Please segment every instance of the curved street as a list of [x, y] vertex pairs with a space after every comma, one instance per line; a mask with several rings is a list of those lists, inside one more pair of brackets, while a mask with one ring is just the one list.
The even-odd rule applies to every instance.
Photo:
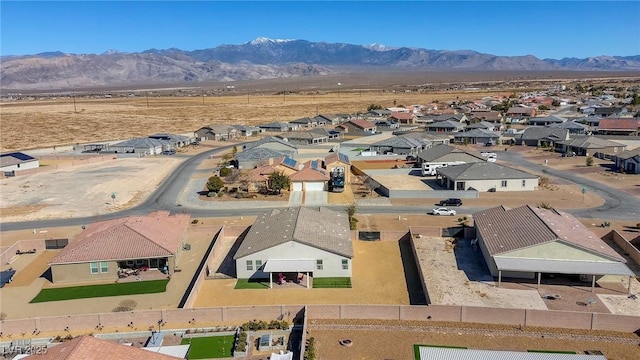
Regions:
[[[231, 149], [235, 144], [213, 149], [190, 157], [177, 167], [147, 199], [137, 206], [121, 211], [100, 215], [101, 221], [125, 216], [146, 214], [158, 210], [166, 210], [176, 213], [188, 213], [195, 217], [227, 217], [260, 215], [270, 208], [220, 209], [205, 209], [199, 208], [193, 204], [182, 204], [177, 201], [182, 191], [187, 185], [200, 163], [211, 155]], [[524, 159], [520, 153], [506, 151], [499, 154], [500, 158], [509, 162], [516, 163], [526, 168], [547, 174], [551, 177], [555, 177], [585, 186], [588, 191], [594, 192], [606, 201], [603, 205], [595, 208], [583, 209], [572, 209], [566, 211], [579, 218], [594, 218], [610, 220], [635, 220], [640, 219], [640, 201], [629, 194], [597, 182], [583, 178], [567, 172], [552, 169], [542, 165]], [[7, 223], [0, 223], [0, 231], [4, 231], [63, 226], [82, 225], [95, 221], [95, 216]], [[397, 214], [426, 213], [432, 206], [431, 201], [423, 206], [358, 206], [358, 213], [375, 214]], [[459, 209], [465, 213], [471, 213], [484, 209], [480, 207], [463, 207]], [[345, 210], [345, 206], [327, 206], [336, 210]]]

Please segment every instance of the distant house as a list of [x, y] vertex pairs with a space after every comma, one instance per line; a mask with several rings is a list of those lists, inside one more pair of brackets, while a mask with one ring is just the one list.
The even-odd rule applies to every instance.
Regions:
[[633, 150], [624, 151], [618, 154], [614, 158], [615, 162], [618, 169], [624, 170], [625, 173], [632, 174], [640, 174], [640, 147]]
[[156, 155], [160, 154], [165, 150], [169, 150], [167, 142], [157, 139], [153, 139], [146, 137], [142, 138], [135, 138], [120, 142], [109, 146], [110, 150], [116, 153], [134, 153], [143, 156]]
[[489, 122], [482, 120], [484, 121], [475, 122], [468, 125], [464, 128], [464, 131], [469, 131], [475, 129], [479, 129], [491, 131], [493, 132], [502, 130], [501, 129], [501, 125], [495, 123]]
[[464, 130], [464, 126], [462, 123], [450, 120], [442, 121], [432, 123], [425, 126], [426, 131], [439, 132], [458, 132]]
[[380, 154], [385, 154], [389, 153], [401, 155], [410, 155], [415, 156], [422, 151], [422, 150], [431, 146], [431, 142], [430, 141], [417, 138], [413, 138], [401, 136], [395, 136], [390, 138], [373, 143], [370, 147], [370, 151], [375, 151]]
[[306, 287], [311, 287], [313, 278], [334, 277], [352, 277], [352, 260], [354, 255], [348, 218], [344, 213], [334, 212], [325, 208], [319, 210], [303, 207], [284, 209], [275, 209], [257, 218], [242, 241], [234, 256], [237, 278], [242, 279], [269, 279], [270, 287], [276, 286], [280, 280], [297, 282]]
[[314, 118], [304, 117], [294, 120], [290, 121], [290, 123], [297, 124], [301, 126], [299, 127], [308, 128], [317, 127], [318, 125], [318, 121]]
[[536, 109], [534, 108], [520, 107], [512, 107], [507, 110], [506, 115], [508, 117], [524, 117], [531, 118], [536, 116]]
[[327, 183], [330, 178], [329, 173], [322, 166], [322, 161], [318, 160], [311, 160], [303, 164], [301, 169], [289, 177], [291, 184], [291, 191], [324, 191], [327, 187]]
[[343, 122], [343, 118], [341, 116], [334, 114], [319, 114], [314, 118], [317, 122], [319, 127], [320, 126], [324, 126], [335, 125], [339, 124]]
[[577, 135], [583, 135], [587, 133], [588, 131], [588, 126], [572, 121], [566, 121], [568, 122], [559, 123], [548, 125], [549, 128], [556, 128], [565, 129], [570, 133], [568, 134]]
[[378, 109], [380, 110], [371, 110], [364, 114], [363, 113], [363, 117], [370, 119], [385, 119], [389, 117], [392, 113], [390, 110], [382, 109]]
[[48, 262], [51, 267], [52, 279], [54, 283], [69, 282], [107, 281], [112, 282], [118, 280], [119, 269], [130, 269], [141, 268], [156, 269], [169, 275], [173, 273], [179, 256], [186, 239], [186, 231], [189, 223], [190, 215], [184, 214], [169, 215], [169, 212], [161, 211], [144, 216], [134, 216], [92, 223], [62, 250]]
[[461, 123], [465, 123], [468, 119], [466, 115], [464, 114], [444, 114], [440, 115], [436, 115], [431, 117], [433, 123], [448, 121]]
[[449, 144], [450, 140], [449, 136], [445, 134], [434, 133], [430, 133], [422, 131], [411, 131], [407, 132], [394, 132], [394, 134], [398, 134], [400, 136], [423, 140], [431, 143], [431, 146], [442, 144]]
[[566, 129], [542, 127], [533, 126], [531, 127], [527, 127], [522, 133], [515, 135], [515, 141], [517, 145], [536, 146], [544, 147], [549, 146], [553, 147], [553, 144], [557, 142], [569, 139], [569, 133]]
[[554, 147], [555, 151], [568, 154], [574, 153], [579, 156], [593, 156], [601, 158], [608, 158], [623, 152], [627, 145], [593, 136], [580, 136], [571, 139], [555, 143]]
[[388, 120], [394, 121], [400, 124], [414, 124], [416, 119], [416, 117], [413, 113], [409, 112], [410, 113], [402, 112], [394, 112], [389, 116]]
[[467, 117], [471, 123], [482, 121], [499, 124], [503, 122], [503, 117], [501, 113], [496, 111], [477, 111], [472, 113]]
[[567, 121], [567, 119], [558, 117], [553, 115], [551, 116], [541, 117], [537, 117], [529, 118], [528, 122], [527, 123], [528, 125], [541, 126], [547, 126], [553, 124], [559, 124], [563, 123]]
[[604, 275], [635, 276], [634, 272], [627, 267], [625, 259], [573, 216], [561, 211], [535, 208], [528, 205], [510, 209], [501, 206], [473, 213], [474, 224], [479, 248], [493, 277], [497, 277], [499, 286], [503, 277], [537, 279], [540, 283], [543, 274], [560, 274], [581, 276], [595, 287], [595, 277]]
[[203, 140], [209, 140], [222, 141], [226, 140], [235, 139], [236, 137], [237, 130], [231, 126], [220, 124], [215, 125], [208, 125], [198, 129], [195, 133], [196, 138]]
[[399, 123], [393, 120], [377, 120], [379, 121], [375, 121], [374, 125], [375, 125], [378, 131], [392, 131], [396, 130], [400, 127]]
[[479, 154], [473, 153], [444, 144], [440, 144], [424, 150], [417, 155], [417, 162], [420, 164], [428, 162], [450, 162], [461, 161], [466, 163], [483, 162], [486, 160]]
[[266, 147], [256, 147], [254, 148], [247, 149], [237, 153], [234, 160], [236, 167], [242, 169], [249, 169], [266, 164], [271, 163], [276, 159], [293, 155], [296, 151], [276, 150]]
[[626, 113], [627, 112], [626, 108], [616, 107], [599, 107], [594, 109], [594, 114], [597, 116], [605, 118], [606, 117], [619, 116]]
[[337, 126], [336, 130], [344, 132], [351, 135], [370, 135], [375, 133], [377, 129], [375, 125], [366, 120], [362, 119], [353, 119], [343, 123]]
[[329, 141], [329, 136], [325, 130], [325, 134], [316, 132], [308, 131], [296, 131], [276, 136], [292, 144], [305, 145], [314, 145], [326, 143]]
[[449, 166], [436, 169], [436, 177], [440, 184], [448, 189], [457, 190], [467, 190], [474, 189], [481, 192], [525, 191], [534, 191], [538, 185], [538, 176], [519, 170], [505, 166], [490, 162], [476, 162], [466, 164]]
[[255, 126], [235, 125], [231, 125], [237, 130], [237, 134], [241, 136], [248, 137], [253, 136], [260, 133], [263, 133], [265, 130]]
[[165, 146], [163, 146], [164, 150], [174, 149], [186, 146], [192, 143], [195, 139], [192, 137], [182, 135], [163, 133], [159, 133], [148, 136], [149, 138], [154, 139], [161, 140], [165, 142]]
[[599, 121], [597, 133], [601, 135], [631, 135], [636, 136], [640, 134], [640, 119], [636, 118], [604, 118]]
[[13, 152], [9, 153], [5, 153], [0, 155], [0, 172], [17, 172], [30, 169], [34, 169], [39, 168], [39, 160], [36, 158], [26, 154], [22, 152]]
[[293, 124], [286, 122], [273, 122], [271, 123], [263, 124], [257, 126], [262, 129], [266, 132], [285, 132], [297, 130], [300, 126], [297, 124]]
[[491, 144], [493, 145], [498, 144], [500, 136], [499, 134], [489, 130], [481, 129], [476, 128], [469, 131], [459, 132], [454, 135], [454, 142], [458, 144]]
[[267, 136], [257, 141], [245, 144], [243, 147], [246, 150], [257, 148], [265, 148], [277, 151], [284, 153], [293, 154], [297, 153], [297, 148], [295, 145], [288, 142], [280, 138], [272, 136]]

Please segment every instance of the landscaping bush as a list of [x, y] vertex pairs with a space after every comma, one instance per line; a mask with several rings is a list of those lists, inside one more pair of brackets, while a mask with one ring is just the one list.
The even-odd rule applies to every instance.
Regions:
[[238, 333], [237, 338], [235, 343], [234, 352], [243, 352], [247, 351], [247, 341], [248, 337], [245, 331], [242, 331]]
[[351, 217], [349, 220], [350, 230], [355, 230], [357, 229], [357, 225], [358, 219], [354, 217]]
[[199, 220], [197, 219], [193, 219], [191, 222], [191, 224], [198, 224]]
[[315, 348], [315, 341], [314, 337], [310, 337], [307, 341], [307, 342], [303, 356], [304, 360], [313, 360], [317, 359], [316, 349]]
[[241, 329], [244, 331], [271, 330], [276, 329], [289, 329], [289, 323], [285, 320], [273, 320], [268, 323], [264, 321], [253, 320], [248, 322], [241, 325]]
[[232, 174], [232, 169], [224, 167], [220, 169], [220, 177], [226, 177]]
[[594, 160], [592, 156], [588, 156], [585, 160], [585, 164], [590, 167], [594, 165]]

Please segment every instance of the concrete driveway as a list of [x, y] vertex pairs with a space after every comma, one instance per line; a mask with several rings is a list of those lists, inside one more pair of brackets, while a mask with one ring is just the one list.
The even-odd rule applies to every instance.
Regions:
[[304, 195], [305, 195], [304, 199], [305, 197], [304, 205], [317, 206], [324, 206], [328, 204], [328, 192], [324, 191], [306, 191]]

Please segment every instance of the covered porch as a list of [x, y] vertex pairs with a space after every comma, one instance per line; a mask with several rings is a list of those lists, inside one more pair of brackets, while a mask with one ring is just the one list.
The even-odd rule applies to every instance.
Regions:
[[315, 269], [316, 260], [312, 259], [268, 259], [262, 271], [269, 274], [269, 288], [273, 288], [274, 283], [279, 286], [290, 287], [296, 287], [303, 286], [309, 289], [312, 285], [313, 270]]
[[147, 272], [151, 273], [151, 272], [164, 274], [165, 276], [170, 274], [170, 265], [169, 260], [166, 256], [161, 258], [133, 259], [118, 261], [118, 279], [124, 279], [131, 276], [139, 276]]
[[635, 274], [631, 269], [621, 262], [586, 261], [566, 260], [532, 259], [520, 258], [493, 257], [498, 271], [498, 287], [501, 287], [503, 273], [534, 273], [537, 279], [537, 288], [539, 290], [543, 274], [551, 274], [578, 275], [586, 281], [591, 281], [591, 292], [595, 292], [596, 278], [598, 276], [610, 275], [625, 276], [629, 279], [627, 286], [629, 296], [631, 293], [631, 281]]

